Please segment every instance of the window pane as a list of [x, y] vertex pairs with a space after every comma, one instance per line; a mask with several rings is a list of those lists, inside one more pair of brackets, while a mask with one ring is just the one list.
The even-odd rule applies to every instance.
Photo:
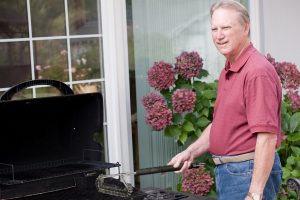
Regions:
[[73, 35], [95, 34], [101, 33], [101, 30], [99, 30], [101, 26], [99, 26], [100, 21], [98, 16], [100, 16], [98, 12], [100, 12], [99, 6], [97, 0], [69, 0], [68, 3], [69, 12], [69, 16], [70, 34]]
[[35, 41], [34, 43], [35, 71], [35, 75], [37, 79], [53, 79], [64, 82], [69, 80], [68, 79], [68, 62], [66, 40], [52, 40], [48, 41]]
[[40, 88], [36, 88], [36, 96], [39, 97], [57, 96], [60, 96], [61, 94], [59, 90], [57, 88], [53, 87], [44, 87]]
[[75, 94], [91, 93], [96, 92], [101, 92], [101, 83], [99, 82], [95, 83], [87, 83], [77, 84], [73, 85], [73, 90]]
[[19, 91], [11, 98], [14, 100], [23, 99], [32, 98], [33, 96], [33, 91], [30, 87], [30, 89], [24, 89], [20, 91]]
[[64, 4], [64, 0], [53, 0], [49, 1], [41, 0], [31, 0], [31, 8], [32, 30], [33, 37], [51, 36], [65, 35], [65, 21]]
[[5, 87], [9, 87], [24, 81], [32, 79], [31, 78], [31, 68], [29, 49], [29, 42], [10, 42], [8, 43], [0, 43], [0, 53], [1, 51], [0, 58], [0, 86], [1, 88]]
[[0, 3], [0, 38], [19, 38], [28, 37], [28, 23], [27, 16], [26, 1], [14, 0], [1, 0]]
[[102, 59], [102, 51], [99, 50], [99, 38], [94, 38], [88, 39], [84, 38], [86, 39], [71, 39], [71, 45], [72, 67], [72, 79], [75, 80], [84, 80], [100, 78], [101, 77]]

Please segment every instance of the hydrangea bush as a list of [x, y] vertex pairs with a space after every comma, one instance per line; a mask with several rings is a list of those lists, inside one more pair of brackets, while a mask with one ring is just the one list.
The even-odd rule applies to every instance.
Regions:
[[208, 72], [203, 69], [203, 60], [195, 50], [191, 52], [183, 52], [175, 58], [176, 62], [173, 64], [162, 61], [156, 62], [149, 69], [147, 74], [149, 85], [154, 91], [142, 97], [142, 103], [146, 111], [145, 118], [146, 123], [155, 131], [163, 131], [166, 136], [173, 137], [181, 145], [186, 143], [189, 139], [194, 140], [200, 136], [204, 128], [211, 122], [214, 103], [215, 102], [216, 94], [217, 82], [208, 83], [201, 80], [202, 78], [207, 76]]
[[290, 177], [300, 178], [300, 116], [300, 98], [299, 94], [300, 82], [300, 73], [295, 64], [288, 62], [277, 62], [269, 53], [266, 58], [272, 63], [276, 70], [281, 81], [282, 88], [284, 89], [284, 94], [282, 102], [282, 129], [284, 133], [284, 140], [281, 145], [278, 151], [280, 156], [283, 168], [283, 178], [282, 191], [278, 199], [284, 200], [288, 199], [290, 200], [294, 200], [298, 199], [295, 192], [287, 190], [286, 180]]
[[[211, 122], [214, 104], [216, 97], [217, 81], [209, 83], [202, 81], [202, 78], [207, 76], [208, 72], [203, 69], [203, 60], [197, 52], [194, 51], [190, 52], [183, 52], [175, 58], [175, 63], [173, 64], [162, 61], [156, 62], [148, 69], [148, 84], [154, 91], [149, 93], [142, 97], [141, 101], [145, 111], [145, 122], [155, 131], [162, 131], [166, 136], [175, 138], [175, 141], [180, 145], [196, 140], [201, 134], [204, 128]], [[183, 191], [201, 195], [205, 195], [213, 190], [213, 175], [212, 171], [213, 165], [209, 156], [203, 156], [200, 160], [207, 163], [206, 168], [211, 171], [205, 171], [204, 167], [196, 170], [188, 170], [183, 177], [182, 182], [177, 185], [183, 186], [177, 188]]]

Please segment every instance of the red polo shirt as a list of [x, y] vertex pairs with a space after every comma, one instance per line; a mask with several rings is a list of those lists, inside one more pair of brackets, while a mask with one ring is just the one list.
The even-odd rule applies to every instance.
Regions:
[[218, 84], [218, 92], [214, 110], [214, 115], [210, 135], [210, 153], [214, 155], [233, 155], [247, 153], [255, 150], [257, 132], [267, 132], [271, 134], [277, 134], [277, 148], [281, 142], [281, 100], [282, 96], [281, 87], [278, 76], [274, 68], [266, 58], [262, 55], [250, 44], [242, 53], [233, 65], [227, 62], [225, 67], [221, 73]]

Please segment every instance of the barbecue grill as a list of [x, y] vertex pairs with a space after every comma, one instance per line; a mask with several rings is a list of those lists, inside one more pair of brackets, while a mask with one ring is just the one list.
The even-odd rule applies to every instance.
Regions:
[[[21, 83], [6, 91], [0, 98], [0, 118], [2, 130], [0, 134], [0, 200], [16, 199], [25, 200], [68, 200], [125, 199], [140, 200], [163, 199], [173, 200], [182, 199], [188, 200], [201, 199], [207, 199], [185, 194], [153, 188], [141, 190], [132, 186], [132, 192], [129, 196], [123, 197], [117, 195], [101, 193], [98, 187], [97, 180], [111, 168], [120, 168], [120, 163], [108, 163], [104, 161], [103, 144], [96, 138], [103, 132], [103, 102], [101, 93], [74, 94], [72, 90], [64, 83], [53, 80], [34, 80]], [[59, 90], [62, 95], [58, 96], [12, 100], [15, 94], [24, 89], [36, 85], [47, 85], [52, 86]], [[105, 180], [118, 187], [123, 183], [119, 179], [111, 178]]]
[[[75, 95], [69, 87], [61, 82], [53, 80], [35, 80], [22, 83], [13, 87], [1, 96], [0, 107], [0, 118], [2, 130], [0, 136], [0, 199], [12, 199], [63, 190], [77, 187], [80, 181], [85, 177], [94, 177], [112, 167], [119, 167], [119, 164], [108, 163], [104, 162], [103, 153], [103, 147], [97, 139], [97, 135], [101, 134], [103, 130], [103, 101], [100, 93], [79, 94]], [[14, 95], [21, 90], [34, 85], [49, 85], [58, 89], [62, 95], [49, 97], [24, 99], [18, 100], [10, 100]]]

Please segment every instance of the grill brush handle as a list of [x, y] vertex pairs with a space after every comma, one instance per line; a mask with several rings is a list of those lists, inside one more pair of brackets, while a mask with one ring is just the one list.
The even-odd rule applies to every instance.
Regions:
[[[165, 166], [153, 167], [149, 168], [139, 169], [135, 171], [135, 175], [145, 175], [159, 173], [175, 171], [179, 171], [183, 165], [183, 163], [181, 163], [179, 167], [175, 168], [173, 166], [169, 165]], [[189, 169], [196, 168], [201, 167], [199, 166], [204, 166], [204, 163], [192, 163], [189, 168]]]

